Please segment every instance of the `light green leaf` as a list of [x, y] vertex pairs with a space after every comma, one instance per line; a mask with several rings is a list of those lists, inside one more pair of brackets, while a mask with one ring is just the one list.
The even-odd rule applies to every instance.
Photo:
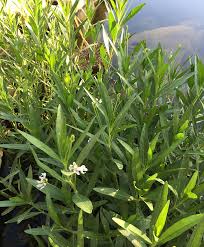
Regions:
[[167, 202], [160, 213], [156, 222], [155, 227], [155, 234], [158, 238], [161, 233], [165, 225], [168, 212], [170, 201], [169, 199]]
[[146, 234], [136, 227], [131, 224], [129, 224], [129, 223], [122, 220], [118, 218], [115, 217], [111, 219], [121, 227], [129, 232], [134, 236], [135, 236], [149, 244], [151, 244], [152, 243], [150, 239], [146, 236]]
[[125, 192], [114, 188], [104, 187], [96, 187], [98, 188], [94, 188], [94, 192], [95, 191], [102, 194], [113, 197], [117, 199], [123, 200], [126, 201], [133, 201], [135, 197], [131, 196]]
[[119, 170], [123, 170], [123, 164], [120, 160], [114, 159], [113, 160]]
[[77, 192], [77, 193], [74, 194], [72, 198], [72, 200], [76, 205], [78, 207], [84, 211], [85, 212], [89, 214], [91, 214], [93, 209], [93, 206], [91, 201], [86, 196], [82, 195]]
[[48, 238], [49, 242], [52, 247], [61, 247], [55, 243], [49, 236]]
[[146, 247], [147, 245], [140, 239], [129, 232], [129, 231], [121, 229], [118, 229], [119, 232], [131, 242], [134, 247]]
[[184, 194], [188, 195], [189, 191], [190, 192], [195, 188], [198, 176], [198, 171], [195, 171], [189, 182], [186, 186], [184, 190]]
[[108, 35], [104, 27], [105, 26], [102, 26], [103, 30], [102, 32], [103, 36], [104, 44], [106, 48], [106, 50], [109, 56], [110, 56], [110, 52], [109, 39]]
[[153, 234], [155, 227], [155, 225], [157, 221], [160, 214], [160, 213], [166, 204], [167, 203], [168, 189], [168, 184], [166, 181], [163, 186], [159, 196], [157, 200], [156, 205], [155, 205], [150, 224], [150, 235], [152, 240], [153, 238]]
[[188, 198], [193, 199], [197, 199], [198, 197], [195, 193], [191, 192], [189, 192], [186, 194]]
[[48, 232], [49, 236], [57, 246], [64, 247], [70, 247], [70, 244], [66, 238], [61, 235], [63, 234], [61, 234], [56, 231], [55, 232], [50, 230], [49, 228]]
[[150, 210], [151, 211], [153, 211], [154, 208], [152, 202], [147, 199], [142, 197], [141, 195], [140, 198], [147, 206]]
[[161, 235], [159, 239], [158, 244], [163, 244], [179, 236], [184, 232], [190, 229], [197, 224], [201, 222], [202, 219], [203, 221], [204, 214], [198, 214], [196, 215], [192, 215], [182, 219], [175, 223], [171, 226]]
[[147, 179], [142, 187], [142, 188], [145, 192], [149, 191], [152, 186], [153, 183], [155, 182], [158, 175], [156, 172], [155, 174], [154, 174]]
[[154, 152], [156, 145], [157, 144], [160, 133], [160, 131], [153, 139], [150, 144], [150, 145], [152, 152]]
[[131, 10], [123, 21], [122, 24], [123, 26], [125, 24], [137, 14], [145, 5], [145, 3], [144, 3], [142, 4], [141, 4], [135, 7]]
[[110, 11], [108, 15], [108, 21], [109, 31], [111, 35], [112, 40], [115, 41], [117, 37], [118, 29], [118, 24], [115, 19], [115, 17], [112, 11]]

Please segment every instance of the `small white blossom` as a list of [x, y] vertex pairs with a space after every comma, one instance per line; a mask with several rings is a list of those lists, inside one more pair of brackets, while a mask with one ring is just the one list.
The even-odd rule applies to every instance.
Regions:
[[37, 180], [37, 184], [38, 182], [37, 187], [38, 188], [41, 190], [44, 188], [45, 188], [46, 184], [47, 186], [48, 180], [46, 177], [46, 173], [41, 173], [40, 177], [39, 175], [39, 180]]
[[102, 103], [102, 99], [100, 99], [96, 98], [96, 100], [100, 105]]
[[72, 172], [73, 172], [78, 175], [85, 174], [88, 170], [85, 165], [79, 166], [75, 163], [77, 162], [73, 162], [73, 164], [69, 166], [69, 170]]
[[81, 80], [79, 84], [79, 86], [81, 86], [86, 82], [83, 80]]

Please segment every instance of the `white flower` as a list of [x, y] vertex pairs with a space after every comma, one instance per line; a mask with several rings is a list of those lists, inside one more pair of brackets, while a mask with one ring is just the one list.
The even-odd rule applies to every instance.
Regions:
[[45, 189], [46, 184], [47, 186], [48, 180], [46, 177], [46, 173], [41, 173], [40, 177], [39, 175], [39, 180], [37, 180], [37, 189], [38, 187], [41, 191], [44, 187]]
[[78, 175], [85, 174], [88, 170], [85, 165], [79, 166], [75, 163], [77, 162], [73, 162], [73, 164], [69, 166], [69, 170], [72, 172], [73, 172]]
[[96, 100], [100, 105], [102, 103], [102, 99], [100, 99], [96, 98]]
[[83, 80], [81, 80], [79, 84], [79, 86], [81, 86], [86, 82]]

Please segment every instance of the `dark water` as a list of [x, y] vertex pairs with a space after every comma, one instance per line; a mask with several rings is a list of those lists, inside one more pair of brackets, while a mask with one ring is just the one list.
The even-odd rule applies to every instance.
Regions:
[[138, 15], [134, 19], [129, 22], [129, 31], [132, 33], [136, 33], [131, 40], [132, 45], [136, 44], [140, 40], [147, 39], [149, 47], [155, 47], [159, 42], [168, 50], [175, 50], [179, 44], [182, 46], [182, 50], [183, 54], [191, 55], [197, 53], [203, 60], [204, 58], [204, 0], [147, 0], [143, 1], [139, 0], [130, 0], [129, 7], [133, 7], [141, 3], [146, 3], [146, 5]]

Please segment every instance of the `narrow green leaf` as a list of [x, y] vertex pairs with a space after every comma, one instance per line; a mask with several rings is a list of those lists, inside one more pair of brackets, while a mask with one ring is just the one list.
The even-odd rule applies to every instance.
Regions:
[[155, 227], [155, 234], [158, 238], [161, 233], [165, 225], [168, 212], [170, 201], [169, 199], [167, 202], [160, 213], [156, 222]]
[[179, 145], [185, 140], [183, 139], [181, 140], [175, 140], [175, 142], [173, 142], [171, 146], [170, 146], [164, 150], [159, 154], [156, 156], [155, 157], [152, 162], [151, 168], [159, 165], [169, 156], [167, 155], [170, 155], [178, 146]]
[[90, 122], [85, 130], [83, 130], [83, 132], [80, 136], [76, 141], [72, 149], [70, 157], [71, 156], [72, 156], [80, 146], [81, 144], [88, 135], [89, 131], [89, 130], [91, 127], [95, 119], [95, 116]]
[[[27, 176], [29, 179], [33, 179], [33, 172], [32, 167], [30, 164]], [[32, 189], [32, 185], [29, 183], [27, 183], [27, 193], [30, 197], [31, 198]]]
[[127, 151], [132, 155], [134, 154], [134, 150], [130, 147], [131, 146], [122, 140], [118, 138], [119, 139], [117, 139], [120, 143], [126, 150]]
[[52, 239], [53, 238], [48, 237], [49, 242], [52, 247], [61, 247], [55, 243]]
[[186, 186], [184, 190], [184, 194], [186, 194], [186, 195], [190, 192], [195, 188], [198, 176], [198, 171], [195, 171], [189, 182]]
[[0, 208], [3, 207], [13, 207], [25, 205], [28, 203], [26, 202], [18, 202], [7, 200], [3, 201], [0, 201]]
[[78, 157], [76, 162], [78, 166], [79, 164], [79, 167], [82, 163], [87, 157], [97, 141], [98, 141], [98, 139], [105, 129], [106, 128], [105, 126], [102, 128], [92, 137], [90, 139], [86, 146], [82, 149]]
[[104, 213], [104, 211], [102, 207], [100, 209], [100, 218], [104, 231], [108, 236], [110, 231], [109, 223]]
[[148, 134], [147, 125], [144, 123], [141, 133], [140, 137], [139, 148], [140, 160], [142, 163], [143, 167], [145, 167], [147, 162], [147, 156], [149, 144], [148, 139]]
[[155, 227], [155, 225], [158, 219], [160, 213], [166, 204], [167, 203], [168, 189], [168, 183], [166, 182], [163, 186], [158, 199], [157, 199], [152, 216], [150, 224], [150, 235], [152, 240], [153, 238], [153, 234]]
[[201, 246], [201, 242], [204, 234], [204, 217], [201, 222], [201, 223], [198, 224], [194, 230], [189, 241], [188, 242], [187, 246], [185, 247], [199, 247]]
[[123, 200], [126, 201], [133, 201], [135, 197], [131, 196], [125, 192], [117, 189], [105, 187], [96, 187], [98, 188], [94, 188], [94, 192], [95, 191], [102, 194], [113, 197], [117, 199]]
[[119, 170], [123, 170], [123, 164], [120, 160], [114, 159], [113, 160]]
[[124, 20], [123, 19], [122, 25], [124, 25], [138, 13], [145, 5], [145, 3], [141, 4], [133, 8], [132, 9], [128, 14]]
[[109, 123], [113, 122], [112, 121], [113, 115], [113, 108], [111, 98], [109, 95], [109, 93], [104, 83], [103, 82], [99, 82], [99, 89], [102, 100], [103, 106], [105, 107], [106, 113], [108, 117]]
[[152, 152], [154, 152], [156, 145], [157, 144], [160, 133], [158, 133], [153, 139], [150, 143], [150, 145]]
[[11, 223], [15, 223], [16, 221], [18, 225], [19, 224], [23, 221], [34, 217], [42, 213], [40, 212], [29, 212], [32, 210], [30, 209], [26, 211], [21, 214], [19, 214], [15, 217], [14, 217], [11, 219], [5, 222], [6, 224]]
[[171, 92], [171, 91], [176, 89], [177, 88], [181, 86], [185, 83], [186, 83], [188, 79], [192, 77], [194, 74], [194, 72], [190, 73], [189, 73], [177, 79], [176, 79], [170, 83], [166, 84], [160, 89], [159, 93], [160, 97], [162, 95], [166, 95], [166, 94]]
[[20, 150], [25, 151], [29, 151], [30, 149], [30, 147], [26, 144], [0, 144], [0, 146], [1, 148], [10, 149]]
[[18, 130], [19, 133], [31, 143], [38, 148], [44, 152], [49, 156], [57, 160], [61, 160], [60, 159], [56, 153], [49, 147], [41, 141], [34, 137], [29, 134], [26, 133], [22, 131]]
[[132, 234], [128, 231], [127, 230], [119, 229], [118, 230], [119, 232], [131, 242], [134, 247], [145, 247], [147, 246], [143, 241]]
[[60, 181], [62, 182], [64, 181], [60, 175], [54, 170], [40, 161], [37, 156], [37, 155], [33, 149], [32, 150], [32, 146], [31, 149], [36, 162], [38, 166], [46, 172], [50, 174], [53, 178], [55, 178]]
[[121, 227], [129, 232], [134, 236], [135, 236], [149, 244], [152, 244], [151, 240], [146, 236], [146, 234], [136, 227], [131, 224], [129, 224], [129, 223], [122, 220], [118, 218], [115, 218], [115, 217], [111, 219]]
[[121, 126], [121, 124], [126, 115], [132, 104], [135, 100], [136, 99], [136, 95], [132, 95], [126, 103], [122, 109], [118, 114], [115, 120], [112, 125], [112, 129], [113, 131], [119, 127], [117, 126]]
[[53, 185], [48, 183], [44, 188], [40, 189], [39, 189], [37, 185], [39, 185], [38, 181], [36, 180], [27, 178], [26, 180], [33, 186], [37, 189], [41, 191], [42, 193], [46, 194], [50, 194], [51, 198], [64, 202], [65, 200], [63, 194], [59, 188]]
[[154, 207], [153, 208], [153, 203], [149, 200], [141, 196], [140, 195], [140, 199], [146, 204], [150, 211], [153, 211]]
[[152, 186], [153, 183], [155, 182], [158, 175], [156, 172], [155, 174], [154, 174], [147, 179], [142, 187], [142, 188], [145, 192], [149, 191]]
[[60, 104], [58, 107], [57, 113], [56, 124], [56, 135], [58, 151], [62, 159], [63, 159], [64, 154], [63, 151], [66, 145], [67, 135], [67, 131], [65, 119], [61, 106]]
[[70, 247], [70, 245], [68, 241], [65, 237], [61, 236], [63, 235], [59, 233], [55, 231], [55, 232], [50, 230], [49, 228], [48, 233], [49, 236], [57, 246], [64, 247]]
[[115, 17], [112, 11], [110, 11], [108, 15], [108, 21], [109, 31], [111, 35], [112, 40], [115, 41], [117, 37], [118, 25], [118, 24], [115, 19]]
[[139, 156], [139, 152], [138, 148], [137, 148], [134, 153], [132, 159], [132, 175], [134, 180], [135, 180], [138, 186], [140, 183], [143, 178], [145, 171], [145, 170], [142, 166]]
[[55, 207], [49, 194], [47, 192], [46, 197], [46, 202], [49, 215], [54, 222], [59, 225], [61, 225], [61, 223], [60, 219], [58, 215]]
[[109, 39], [108, 35], [104, 27], [105, 26], [102, 26], [103, 30], [102, 28], [103, 31], [102, 32], [103, 36], [104, 44], [106, 48], [106, 50], [109, 56], [110, 56], [110, 52]]
[[36, 227], [38, 228], [32, 228], [25, 230], [25, 233], [35, 236], [44, 236], [48, 235], [47, 231], [41, 227]]
[[203, 220], [204, 214], [198, 214], [196, 215], [192, 215], [182, 219], [175, 223], [171, 226], [161, 235], [159, 239], [158, 244], [163, 244], [179, 236], [184, 232], [190, 229], [197, 224], [200, 223], [201, 220]]

